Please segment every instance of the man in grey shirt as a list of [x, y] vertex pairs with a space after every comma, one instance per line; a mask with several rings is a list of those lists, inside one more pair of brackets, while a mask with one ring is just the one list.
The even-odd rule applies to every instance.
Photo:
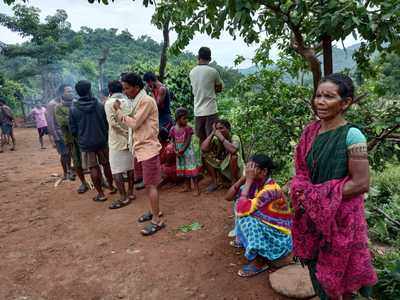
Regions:
[[213, 125], [218, 118], [218, 111], [217, 107], [216, 94], [222, 91], [223, 87], [223, 83], [217, 70], [209, 66], [211, 59], [211, 50], [207, 47], [201, 47], [198, 52], [198, 65], [191, 70], [190, 75], [190, 79], [194, 96], [194, 105], [195, 127], [196, 134], [200, 140], [200, 144], [210, 135], [213, 130]]

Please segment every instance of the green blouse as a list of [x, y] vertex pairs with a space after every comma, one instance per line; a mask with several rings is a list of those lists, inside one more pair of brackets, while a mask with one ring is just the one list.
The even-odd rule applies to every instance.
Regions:
[[358, 128], [351, 124], [346, 124], [335, 129], [319, 134], [315, 139], [311, 149], [307, 156], [307, 165], [310, 172], [311, 180], [313, 184], [323, 183], [329, 180], [342, 178], [348, 175], [348, 148], [352, 145], [360, 143], [366, 143], [366, 138]]

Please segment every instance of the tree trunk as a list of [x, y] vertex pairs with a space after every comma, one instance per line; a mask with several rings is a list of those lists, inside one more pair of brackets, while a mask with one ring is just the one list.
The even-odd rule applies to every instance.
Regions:
[[322, 40], [323, 52], [324, 72], [324, 77], [333, 73], [333, 67], [332, 48], [332, 40], [331, 36], [327, 35], [325, 35]]
[[322, 77], [321, 73], [321, 69], [320, 62], [317, 57], [316, 52], [314, 48], [305, 46], [304, 40], [301, 34], [298, 30], [293, 30], [293, 36], [291, 44], [294, 50], [304, 58], [307, 62], [309, 66], [310, 71], [312, 72], [313, 78], [314, 94]]
[[160, 58], [159, 73], [159, 79], [162, 83], [163, 82], [165, 77], [165, 73], [167, 61], [167, 53], [169, 46], [170, 41], [169, 37], [170, 27], [169, 20], [168, 20], [164, 22], [163, 27], [163, 42], [161, 54]]
[[99, 84], [98, 89], [99, 87], [99, 92], [102, 93], [103, 89], [103, 84], [102, 80], [103, 76], [103, 64], [101, 63], [99, 63]]
[[105, 63], [108, 57], [110, 52], [110, 48], [109, 47], [102, 49], [102, 55], [99, 59], [98, 61], [99, 67], [99, 94], [102, 94], [104, 88], [103, 85], [103, 66]]
[[25, 106], [23, 100], [24, 99], [19, 99], [20, 103], [21, 110], [24, 121], [26, 121], [26, 117]]

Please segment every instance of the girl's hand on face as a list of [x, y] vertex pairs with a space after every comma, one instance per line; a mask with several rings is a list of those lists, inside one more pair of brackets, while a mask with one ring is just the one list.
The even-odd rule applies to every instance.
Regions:
[[223, 141], [225, 138], [219, 130], [216, 130], [214, 134], [220, 141]]
[[254, 181], [258, 172], [258, 168], [256, 164], [255, 163], [250, 161], [246, 164], [245, 173], [246, 180], [250, 181]]
[[212, 126], [213, 127], [212, 134], [212, 135], [216, 135], [215, 134], [217, 130], [216, 127], [216, 123], [214, 122]]

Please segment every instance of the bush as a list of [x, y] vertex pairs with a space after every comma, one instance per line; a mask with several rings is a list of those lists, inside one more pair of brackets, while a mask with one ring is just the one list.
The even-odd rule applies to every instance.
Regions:
[[400, 246], [400, 174], [400, 165], [388, 164], [383, 172], [374, 172], [373, 175], [372, 186], [366, 202], [367, 216], [367, 220], [369, 225], [371, 237], [372, 239], [392, 245]]
[[383, 255], [375, 255], [374, 263], [379, 279], [378, 283], [374, 286], [373, 291], [374, 296], [378, 299], [387, 300], [396, 300], [400, 299], [400, 254], [398, 250], [389, 252]]
[[241, 79], [235, 86], [219, 103], [222, 115], [231, 121], [234, 132], [241, 137], [246, 158], [257, 152], [268, 153], [279, 166], [279, 172], [276, 177], [281, 181], [285, 181], [291, 176], [293, 151], [296, 144], [305, 125], [312, 120], [311, 110], [307, 99], [311, 97], [311, 90], [305, 87], [288, 83], [283, 78], [284, 73], [279, 70], [263, 69], [256, 73]]

